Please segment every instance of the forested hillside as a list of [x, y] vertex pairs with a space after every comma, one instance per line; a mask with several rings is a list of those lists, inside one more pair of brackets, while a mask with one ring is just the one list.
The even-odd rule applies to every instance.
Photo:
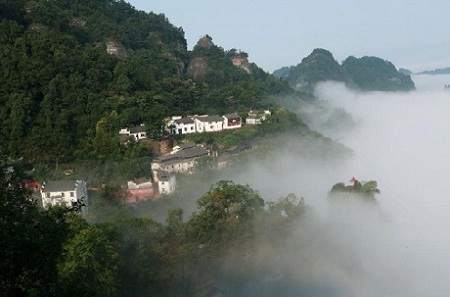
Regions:
[[284, 67], [274, 72], [274, 75], [288, 82], [294, 88], [312, 91], [318, 82], [329, 81], [334, 81], [343, 82], [348, 86], [355, 89], [366, 91], [407, 91], [412, 90], [416, 87], [410, 76], [402, 73], [396, 69], [392, 63], [376, 57], [368, 57], [356, 58], [352, 56], [347, 58], [341, 65], [334, 58], [331, 52], [319, 48], [314, 50], [311, 54], [303, 59], [298, 65], [289, 67]]
[[[24, 157], [33, 162], [53, 160], [69, 161], [77, 159], [120, 158], [122, 153], [116, 133], [121, 127], [145, 123], [149, 134], [158, 138], [162, 133], [161, 127], [164, 118], [171, 115], [213, 112], [222, 113], [267, 105], [267, 98], [273, 95], [292, 91], [287, 84], [269, 75], [251, 63], [244, 68], [233, 64], [233, 57], [246, 58], [246, 54], [233, 50], [225, 51], [220, 46], [197, 47], [191, 52], [187, 50], [183, 29], [173, 26], [164, 15], [138, 11], [124, 1], [102, 0], [80, 1], [16, 1], [0, 0], [0, 65], [2, 69], [0, 76], [0, 118], [2, 125], [1, 133], [3, 150], [12, 157]], [[188, 68], [200, 60], [207, 65], [205, 73], [191, 73]]]

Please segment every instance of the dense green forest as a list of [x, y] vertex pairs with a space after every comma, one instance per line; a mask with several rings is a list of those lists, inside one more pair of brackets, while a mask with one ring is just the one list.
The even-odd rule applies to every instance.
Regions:
[[[292, 195], [282, 198], [278, 202], [266, 203], [259, 194], [248, 186], [236, 184], [230, 181], [221, 181], [212, 186], [210, 190], [198, 199], [198, 211], [188, 218], [183, 218], [183, 211], [178, 208], [170, 209], [164, 225], [149, 218], [135, 217], [133, 208], [125, 203], [125, 193], [119, 188], [107, 187], [97, 193], [96, 202], [87, 216], [83, 217], [64, 208], [56, 207], [44, 210], [28, 198], [30, 193], [19, 187], [21, 169], [16, 166], [16, 172], [6, 175], [0, 172], [0, 225], [2, 244], [0, 251], [1, 264], [0, 286], [3, 296], [206, 296], [215, 291], [234, 295], [233, 290], [239, 292], [244, 279], [258, 278], [257, 270], [259, 258], [279, 248], [273, 236], [280, 240], [288, 239], [290, 227], [308, 212], [308, 208], [303, 201]], [[239, 262], [255, 251], [257, 244], [266, 244], [271, 251], [264, 251], [247, 261], [248, 266], [238, 266]]]
[[314, 90], [315, 85], [319, 82], [328, 81], [336, 81], [345, 83], [350, 88], [366, 91], [409, 91], [414, 89], [415, 85], [410, 76], [399, 71], [395, 67], [391, 62], [375, 57], [367, 57], [357, 58], [350, 56], [340, 64], [335, 60], [331, 52], [327, 50], [318, 48], [313, 50], [311, 54], [303, 59], [298, 65], [289, 67], [284, 67], [275, 71], [274, 75], [288, 82], [293, 88], [306, 90], [310, 92]]
[[[225, 113], [269, 106], [271, 96], [293, 92], [287, 84], [268, 74], [253, 64], [249, 65], [250, 72], [233, 65], [231, 59], [236, 56], [245, 58], [247, 54], [233, 49], [227, 51], [216, 45], [206, 47], [198, 46], [192, 51], [187, 50], [183, 29], [173, 26], [164, 15], [138, 11], [124, 1], [102, 0], [80, 1], [15, 1], [1, 0], [0, 45], [1, 83], [0, 108], [2, 150], [13, 158], [23, 157], [33, 163], [37, 162], [86, 160], [123, 159], [127, 155], [120, 147], [117, 132], [122, 127], [145, 123], [149, 134], [154, 137], [161, 137], [163, 120], [166, 116], [199, 113]], [[205, 75], [191, 75], [187, 67], [200, 58], [207, 66]]]

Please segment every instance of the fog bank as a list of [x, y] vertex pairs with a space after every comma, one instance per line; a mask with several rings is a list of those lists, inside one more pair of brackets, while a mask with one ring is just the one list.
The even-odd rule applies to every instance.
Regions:
[[[312, 223], [299, 223], [290, 240], [283, 248], [264, 258], [268, 267], [278, 267], [276, 272], [267, 274], [281, 279], [272, 284], [271, 288], [284, 287], [282, 296], [313, 296], [314, 292], [319, 296], [394, 296], [398, 297], [425, 296], [447, 296], [450, 291], [450, 220], [448, 214], [450, 210], [450, 184], [447, 180], [450, 175], [450, 93], [443, 89], [445, 77], [431, 77], [422, 75], [414, 78], [418, 87], [416, 91], [405, 93], [372, 92], [364, 93], [347, 90], [343, 84], [325, 83], [318, 86], [316, 93], [320, 99], [328, 101], [333, 107], [342, 108], [353, 116], [357, 126], [337, 134], [326, 135], [353, 149], [353, 157], [341, 160], [337, 159], [304, 158], [294, 151], [303, 149], [304, 141], [290, 138], [280, 138], [278, 147], [269, 158], [251, 165], [229, 177], [237, 182], [247, 184], [259, 191], [266, 200], [272, 200], [291, 192], [303, 197], [319, 213], [320, 221]], [[347, 182], [353, 176], [363, 180], [377, 180], [381, 194], [377, 195], [378, 206], [374, 207], [352, 202], [337, 207], [331, 206], [327, 200], [328, 192], [336, 182]], [[309, 294], [302, 293], [301, 289], [285, 285], [286, 277], [290, 280], [313, 288]]]
[[[448, 279], [450, 275], [450, 220], [448, 216], [450, 205], [448, 197], [450, 186], [448, 179], [450, 175], [450, 92], [444, 90], [442, 81], [445, 77], [416, 76], [418, 91], [406, 93], [355, 93], [338, 84], [326, 83], [318, 87], [317, 95], [337, 107], [342, 107], [356, 118], [358, 124], [357, 128], [341, 136], [340, 141], [354, 150], [354, 157], [348, 166], [353, 169], [354, 175], [363, 179], [376, 179], [382, 192], [378, 197], [381, 211], [389, 218], [388, 223], [376, 224], [376, 230], [372, 230], [370, 234], [371, 245], [359, 246], [354, 250], [365, 260], [372, 258], [366, 277], [368, 286], [377, 284], [361, 296], [375, 296], [379, 293], [383, 296], [446, 296], [450, 290]], [[354, 225], [366, 223], [365, 218], [355, 219]], [[378, 278], [385, 279], [382, 283], [376, 282]], [[347, 230], [340, 230], [346, 235]], [[389, 285], [388, 280], [395, 281]]]

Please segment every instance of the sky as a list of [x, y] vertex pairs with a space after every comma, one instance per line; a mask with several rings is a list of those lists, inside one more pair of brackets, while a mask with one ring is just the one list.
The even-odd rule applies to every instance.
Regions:
[[280, 0], [276, 1], [260, 0], [232, 0], [222, 1], [200, 0], [193, 1], [167, 0], [162, 1], [130, 0], [129, 3], [139, 10], [165, 15], [173, 25], [184, 29], [189, 50], [195, 45], [199, 38], [207, 34], [211, 36], [215, 44], [227, 50], [234, 48], [248, 53], [250, 62], [254, 62], [266, 71], [271, 72], [282, 67], [296, 65], [316, 48], [323, 48], [331, 51], [338, 63], [349, 57], [376, 56], [392, 62], [398, 68], [406, 68], [415, 72], [440, 68], [450, 67], [450, 21], [447, 14], [450, 9], [450, 0], [431, 0], [427, 1], [409, 0], [345, 0], [341, 1], [309, 0]]

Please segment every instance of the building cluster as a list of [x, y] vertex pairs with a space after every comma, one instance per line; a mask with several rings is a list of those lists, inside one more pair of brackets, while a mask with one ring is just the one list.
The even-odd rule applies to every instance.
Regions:
[[[197, 115], [184, 117], [180, 116], [173, 116], [166, 119], [166, 124], [165, 129], [169, 134], [176, 135], [182, 135], [194, 133], [211, 132], [217, 132], [225, 130], [236, 129], [241, 128], [243, 123], [242, 119], [235, 111], [234, 113], [226, 114], [221, 116], [217, 115]], [[119, 136], [122, 138], [134, 137], [136, 141], [147, 138], [146, 127], [143, 123], [138, 126], [128, 127], [120, 129]], [[269, 110], [260, 111], [250, 110], [245, 120], [245, 124], [252, 125], [262, 124], [260, 123], [272, 114]]]
[[[208, 132], [216, 132], [224, 130], [235, 129], [241, 128], [243, 123], [242, 118], [236, 113], [230, 113], [222, 116], [214, 115], [200, 115], [183, 117], [179, 116], [174, 116], [166, 120], [166, 130], [171, 134], [179, 135], [184, 134]], [[251, 125], [260, 124], [272, 113], [268, 110], [262, 111], [256, 111], [250, 110], [244, 124]]]
[[127, 187], [129, 195], [128, 200], [130, 202], [136, 202], [150, 199], [164, 195], [172, 194], [177, 188], [177, 181], [175, 173], [189, 173], [195, 170], [196, 162], [198, 158], [209, 155], [209, 151], [199, 145], [192, 143], [183, 143], [173, 147], [172, 151], [168, 154], [156, 158], [151, 162], [152, 178], [142, 178], [131, 181], [128, 181]]
[[[136, 202], [146, 200], [150, 198], [173, 193], [177, 187], [176, 173], [190, 173], [195, 170], [198, 158], [207, 156], [211, 153], [200, 145], [192, 143], [182, 143], [175, 146], [169, 154], [155, 158], [151, 163], [152, 178], [143, 178], [127, 181], [128, 202]], [[61, 180], [41, 183], [34, 181], [25, 182], [23, 186], [32, 190], [32, 197], [40, 202], [44, 208], [61, 205], [78, 212], [85, 212], [88, 208], [88, 190], [86, 181], [82, 180]], [[166, 120], [166, 129], [170, 134], [179, 135], [194, 133], [215, 132], [225, 130], [242, 128], [242, 118], [235, 112], [221, 116], [215, 115], [200, 115], [184, 117], [174, 116]], [[147, 138], [145, 123], [138, 126], [123, 128], [119, 131], [119, 137], [124, 138], [132, 137], [137, 141]], [[269, 110], [263, 111], [249, 111], [244, 124], [253, 125], [261, 124], [271, 114]], [[224, 156], [248, 149], [248, 146], [241, 145], [225, 151]], [[221, 161], [218, 157], [218, 166], [225, 166], [226, 158]]]

